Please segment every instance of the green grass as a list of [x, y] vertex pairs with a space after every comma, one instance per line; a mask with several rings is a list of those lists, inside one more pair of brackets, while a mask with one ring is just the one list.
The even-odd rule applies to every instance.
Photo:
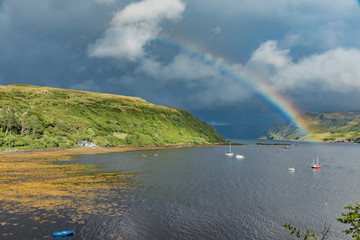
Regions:
[[139, 98], [116, 95], [42, 87], [19, 85], [11, 85], [9, 86], [0, 86], [0, 146], [3, 150], [7, 148], [26, 149], [70, 148], [76, 146], [77, 141], [84, 140], [94, 143], [98, 146], [136, 146], [193, 143], [197, 144], [221, 142], [225, 141], [212, 127], [199, 120], [185, 110], [151, 104]]

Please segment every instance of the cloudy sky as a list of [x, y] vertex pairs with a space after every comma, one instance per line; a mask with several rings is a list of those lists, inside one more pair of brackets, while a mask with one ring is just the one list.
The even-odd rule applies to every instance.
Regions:
[[0, 85], [24, 84], [55, 87], [138, 96], [152, 103], [187, 109], [203, 121], [210, 123], [225, 137], [251, 138], [259, 136], [272, 122], [285, 118], [255, 90], [257, 85], [251, 78], [243, 81], [227, 71], [236, 70], [239, 75], [250, 73], [257, 76], [265, 85], [270, 86], [291, 102], [302, 112], [334, 110], [360, 110], [360, 11], [359, 2], [354, 0], [221, 0], [138, 0], [0, 0]]

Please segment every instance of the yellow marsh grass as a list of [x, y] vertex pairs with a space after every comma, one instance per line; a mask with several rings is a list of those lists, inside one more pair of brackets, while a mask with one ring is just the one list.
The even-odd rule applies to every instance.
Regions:
[[107, 200], [115, 193], [124, 198], [129, 198], [132, 196], [121, 196], [122, 192], [128, 185], [130, 175], [113, 172], [108, 173], [104, 172], [98, 173], [83, 174], [84, 171], [99, 169], [98, 166], [74, 164], [57, 165], [52, 162], [72, 160], [74, 155], [83, 154], [89, 154], [135, 150], [159, 149], [165, 147], [151, 147], [131, 148], [100, 148], [94, 149], [86, 148], [56, 151], [23, 152], [13, 153], [0, 153], [0, 202], [2, 202], [3, 214], [31, 213], [39, 210], [43, 210], [51, 212], [62, 218], [61, 210], [70, 210], [72, 216], [66, 216], [71, 218], [75, 221], [80, 219], [86, 214], [122, 214], [117, 211], [118, 204], [114, 202], [112, 203]]
[[[59, 165], [54, 163], [61, 161], [65, 161], [72, 160], [74, 155], [85, 154], [95, 154], [113, 152], [118, 152], [136, 150], [154, 150], [159, 149], [192, 146], [187, 144], [179, 144], [179, 145], [139, 147], [97, 148], [83, 148], [63, 150], [47, 151], [19, 152], [0, 152], [0, 200], [2, 211], [0, 209], [0, 214], [10, 217], [7, 222], [1, 222], [0, 225], [5, 227], [10, 225], [15, 226], [18, 224], [16, 219], [19, 214], [26, 214], [32, 217], [33, 222], [55, 224], [54, 218], [65, 218], [67, 222], [81, 224], [85, 224], [88, 214], [112, 216], [121, 215], [123, 210], [127, 208], [127, 200], [131, 200], [133, 196], [126, 195], [126, 190], [129, 186], [132, 180], [130, 174], [123, 174], [116, 172], [101, 172], [86, 174], [82, 172], [99, 169], [99, 167], [93, 165], [65, 164]], [[114, 196], [118, 201], [109, 201]], [[202, 146], [210, 146], [218, 144], [205, 144]], [[17, 227], [24, 227], [24, 224]], [[14, 220], [11, 216], [15, 216]]]

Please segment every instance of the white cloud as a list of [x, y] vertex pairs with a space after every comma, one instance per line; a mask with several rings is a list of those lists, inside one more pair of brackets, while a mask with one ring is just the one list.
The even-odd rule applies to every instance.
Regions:
[[175, 56], [173, 60], [167, 64], [161, 64], [160, 62], [150, 59], [144, 59], [138, 67], [137, 70], [138, 73], [143, 73], [156, 79], [160, 79], [164, 81], [171, 80], [180, 80], [189, 86], [193, 84], [197, 85], [200, 81], [208, 85], [212, 79], [219, 79], [223, 77], [221, 72], [217, 67], [212, 65], [206, 64], [202, 58], [198, 56], [191, 56], [186, 54], [180, 53], [179, 55]]
[[[305, 92], [307, 89], [315, 87], [322, 91], [345, 92], [360, 90], [360, 69], [356, 66], [360, 59], [360, 51], [355, 48], [345, 48], [339, 47], [339, 41], [349, 29], [344, 17], [354, 4], [331, 0], [332, 7], [324, 6], [309, 0], [300, 1], [276, 0], [269, 2], [265, 1], [261, 4], [255, 4], [249, 0], [245, 0], [237, 7], [226, 3], [226, 7], [231, 6], [237, 15], [241, 15], [238, 11], [244, 13], [247, 18], [266, 20], [275, 18], [279, 20], [289, 19], [288, 25], [295, 28], [288, 32], [283, 32], [278, 41], [270, 40], [263, 43], [253, 52], [249, 61], [245, 65], [240, 64], [232, 66], [243, 76], [249, 76], [257, 79], [255, 84], [266, 86], [285, 92], [296, 90]], [[228, 75], [216, 64], [212, 64], [205, 60], [200, 55], [180, 53], [168, 62], [161, 62], [146, 52], [146, 46], [150, 40], [162, 34], [162, 22], [167, 21], [173, 21], [181, 17], [185, 8], [184, 4], [179, 0], [144, 0], [129, 5], [115, 14], [111, 22], [111, 27], [107, 29], [103, 37], [97, 40], [89, 49], [88, 54], [93, 57], [111, 57], [123, 60], [137, 61], [134, 72], [119, 79], [109, 79], [108, 83], [114, 84], [118, 82], [129, 86], [133, 83], [141, 81], [156, 85], [159, 89], [178, 84], [184, 89], [188, 89], [192, 93], [187, 96], [188, 102], [196, 102], [198, 107], [217, 105], [239, 102], [249, 98], [252, 94], [242, 83]], [[294, 62], [289, 48], [308, 45], [313, 42], [322, 43], [323, 48], [313, 47], [323, 52], [306, 56]], [[222, 28], [215, 27], [209, 31], [214, 34], [221, 34]], [[314, 22], [310, 28], [304, 28], [304, 22]], [[206, 0], [211, 5], [218, 5], [214, 1]], [[333, 7], [339, 8], [335, 12]], [[315, 29], [315, 33], [308, 34]]]
[[360, 69], [357, 64], [360, 62], [360, 53], [359, 49], [351, 49], [337, 48], [321, 54], [313, 55], [307, 58], [302, 59], [301, 62], [290, 64], [284, 69], [279, 72], [274, 78], [279, 88], [283, 84], [288, 87], [310, 87], [316, 84], [321, 90], [326, 91], [344, 92], [359, 91], [360, 89]]
[[185, 9], [185, 5], [179, 0], [143, 0], [145, 1], [130, 4], [120, 11], [116, 13], [112, 20], [110, 28], [106, 30], [104, 37], [95, 41], [97, 42], [89, 47], [89, 56], [96, 57], [103, 57], [124, 58], [133, 61], [141, 57], [145, 56], [145, 52], [144, 47], [150, 40], [157, 37], [161, 32], [161, 22], [165, 20], [175, 20], [179, 18]]
[[260, 45], [260, 47], [254, 51], [250, 60], [248, 64], [252, 65], [254, 64], [269, 65], [273, 67], [280, 68], [281, 68], [287, 65], [291, 62], [291, 58], [289, 56], [289, 49], [286, 49], [282, 50], [278, 49], [277, 42], [275, 41], [270, 40]]
[[[198, 8], [202, 8], [202, 10], [211, 13], [217, 12], [217, 14], [231, 16], [233, 15], [238, 16], [242, 15], [247, 17], [251, 16], [255, 17], [259, 16], [277, 18], [287, 16], [289, 21], [294, 21], [309, 20], [309, 18], [315, 19], [318, 17], [324, 17], [333, 19], [339, 16], [348, 16], [358, 11], [358, 4], [356, 1], [326, 0], [319, 0], [315, 1], [311, 0], [262, 0], [258, 1], [248, 0], [237, 1], [233, 0], [225, 0], [221, 1], [213, 0], [193, 0], [193, 5]], [[308, 22], [304, 22], [304, 24], [308, 24]]]
[[189, 2], [190, 7], [197, 10], [196, 15], [201, 16], [211, 16], [211, 20], [222, 26], [230, 40], [239, 37], [239, 42], [252, 46], [251, 43], [258, 43], [266, 41], [270, 37], [279, 41], [283, 47], [283, 39], [285, 36], [286, 47], [292, 47], [295, 42], [298, 47], [307, 48], [306, 52], [319, 50], [324, 51], [341, 46], [354, 46], [360, 48], [358, 23], [360, 22], [360, 13], [357, 1], [349, 0], [319, 0], [315, 1], [309, 0], [261, 0], [259, 1], [247, 0], [238, 1], [230, 0], [217, 1], [213, 0], [194, 0]]
[[[316, 87], [318, 90], [344, 93], [360, 90], [360, 68], [357, 66], [360, 61], [360, 50], [355, 48], [337, 48], [321, 53], [311, 55], [302, 59], [297, 62], [292, 62], [288, 49], [284, 50], [279, 49], [275, 41], [268, 41], [260, 46], [254, 53], [251, 59], [246, 67], [250, 68], [252, 71], [262, 75], [263, 79], [267, 79], [267, 83], [283, 91], [302, 88], [303, 89]], [[269, 66], [273, 70], [269, 72]]]
[[196, 105], [190, 106], [194, 109], [216, 106], [243, 101], [253, 94], [247, 89], [236, 79], [224, 73], [220, 66], [216, 64], [207, 63], [201, 56], [191, 55], [180, 53], [179, 55], [175, 56], [173, 60], [167, 64], [161, 64], [160, 62], [150, 59], [144, 59], [136, 70], [137, 74], [141, 75], [145, 74], [150, 77], [156, 80], [157, 84], [164, 85], [170, 85], [173, 83], [180, 83], [183, 88], [188, 90], [190, 94], [185, 94], [188, 102], [192, 103], [196, 102]]
[[283, 39], [279, 44], [282, 46], [287, 47], [285, 48], [290, 48], [297, 45], [305, 45], [305, 42], [303, 37], [298, 33], [290, 32], [292, 33], [287, 33]]
[[[255, 85], [260, 88], [265, 87], [270, 87], [284, 92], [288, 92], [293, 90], [300, 91], [306, 91], [306, 89], [315, 88], [324, 92], [336, 92], [343, 93], [360, 90], [360, 68], [357, 67], [360, 60], [360, 50], [353, 48], [348, 49], [342, 48], [337, 48], [321, 53], [311, 55], [296, 62], [293, 61], [290, 55], [290, 49], [282, 49], [278, 47], [278, 42], [270, 40], [260, 45], [253, 53], [250, 59], [246, 65], [238, 64], [233, 65], [232, 68], [237, 70], [239, 75], [251, 80], [255, 81]], [[196, 102], [201, 107], [213, 105], [219, 105], [244, 101], [249, 98], [252, 94], [250, 89], [246, 89], [242, 82], [227, 75], [218, 64], [212, 64], [205, 60], [200, 56], [181, 53], [168, 63], [164, 63], [148, 58], [144, 58], [139, 64], [135, 71], [138, 76], [145, 75], [154, 79], [157, 83], [161, 85], [171, 84], [171, 82], [180, 82], [186, 89], [199, 89], [188, 98]]]
[[201, 79], [219, 78], [222, 75], [217, 67], [212, 65], [205, 64], [203, 59], [200, 57], [192, 56], [185, 54], [178, 54], [173, 60], [173, 61], [164, 67], [162, 72], [164, 76], [169, 79], [181, 79], [189, 82], [190, 81]]

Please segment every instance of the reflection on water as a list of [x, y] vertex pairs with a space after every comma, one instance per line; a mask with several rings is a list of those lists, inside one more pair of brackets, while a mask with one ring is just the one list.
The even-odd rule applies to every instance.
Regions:
[[[78, 230], [75, 239], [242, 239], [291, 239], [286, 230], [282, 227], [285, 222], [303, 229], [308, 229], [319, 232], [325, 222], [330, 223], [332, 232], [331, 239], [352, 239], [340, 232], [346, 226], [336, 222], [334, 217], [340, 217], [345, 205], [360, 200], [360, 163], [358, 159], [360, 152], [360, 145], [348, 144], [298, 143], [288, 150], [281, 146], [259, 146], [252, 144], [232, 147], [233, 153], [245, 155], [245, 159], [228, 158], [224, 153], [228, 150], [228, 146], [195, 147], [150, 151], [139, 151], [79, 156], [77, 162], [82, 163], [103, 165], [105, 171], [120, 171], [137, 174], [133, 177], [136, 184], [128, 192], [129, 196], [135, 196], [125, 204], [121, 205], [121, 200], [113, 199], [109, 197], [109, 201], [119, 201], [123, 214], [119, 216], [102, 216], [90, 217]], [[321, 170], [311, 169], [312, 159], [319, 155]], [[295, 172], [289, 172], [287, 168], [295, 168]], [[159, 155], [150, 157], [149, 153]], [[145, 153], [147, 157], [140, 156]]]
[[[239, 160], [234, 157], [229, 158], [223, 154], [229, 149], [225, 146], [180, 148], [157, 151], [158, 157], [148, 157], [153, 151], [114, 153], [104, 155], [80, 156], [78, 161], [84, 163], [103, 163], [105, 170], [123, 170], [129, 173], [138, 173], [135, 178], [141, 187], [135, 190], [136, 199], [129, 207], [128, 223], [130, 227], [121, 231], [124, 238], [151, 239], [285, 239], [290, 237], [282, 226], [286, 222], [304, 229], [320, 230], [325, 222], [332, 223], [332, 239], [347, 239], [340, 231], [345, 227], [333, 220], [341, 215], [347, 203], [353, 203], [360, 199], [359, 176], [355, 173], [360, 170], [358, 158], [360, 151], [360, 145], [345, 144], [297, 143], [286, 150], [283, 146], [259, 146], [255, 145], [233, 146], [233, 151], [246, 156], [246, 159]], [[312, 159], [319, 155], [322, 170], [311, 169]], [[286, 171], [290, 167], [295, 168], [295, 172]], [[140, 155], [146, 154], [147, 158]]]

